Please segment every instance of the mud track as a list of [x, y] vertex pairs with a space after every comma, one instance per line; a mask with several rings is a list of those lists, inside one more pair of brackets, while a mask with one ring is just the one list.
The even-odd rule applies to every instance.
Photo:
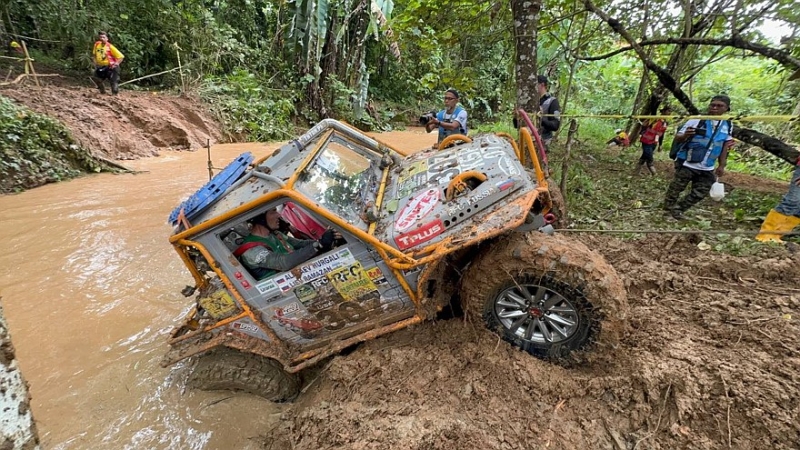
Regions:
[[457, 319], [424, 324], [363, 345], [350, 354], [330, 360], [302, 397], [283, 416], [281, 425], [269, 435], [266, 448], [323, 449], [572, 449], [581, 448], [640, 449], [798, 448], [800, 444], [800, 375], [800, 350], [797, 346], [800, 260], [780, 249], [767, 259], [750, 259], [703, 252], [687, 239], [672, 241], [658, 237], [626, 242], [598, 236], [582, 236], [583, 243], [603, 253], [620, 274], [629, 292], [628, 329], [615, 346], [598, 346], [588, 362], [568, 369], [544, 362], [515, 349], [479, 324]]

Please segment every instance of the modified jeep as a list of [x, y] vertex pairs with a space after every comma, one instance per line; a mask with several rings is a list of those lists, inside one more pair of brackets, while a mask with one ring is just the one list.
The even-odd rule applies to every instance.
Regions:
[[[249, 152], [241, 155], [195, 194], [174, 209], [168, 220], [175, 226], [170, 241], [193, 276], [195, 284], [184, 289], [183, 295], [195, 298], [184, 321], [170, 333], [164, 367], [190, 357], [196, 360], [188, 385], [206, 389], [238, 389], [278, 401], [291, 400], [299, 391], [299, 372], [355, 344], [434, 318], [445, 309], [462, 310], [512, 344], [537, 357], [555, 361], [573, 358], [575, 351], [600, 341], [601, 324], [605, 335], [613, 335], [624, 318], [626, 295], [619, 277], [601, 256], [580, 243], [547, 233], [562, 207], [559, 193], [548, 185], [542, 147], [533, 145], [538, 134], [523, 126], [517, 139], [507, 133], [448, 137], [438, 148], [407, 154], [338, 121], [326, 119], [271, 154], [256, 160]], [[280, 215], [281, 231], [275, 236], [315, 244], [310, 258], [289, 269], [256, 270], [243, 261], [244, 246], [267, 212]], [[336, 231], [336, 241], [322, 237], [329, 228]], [[287, 246], [281, 253], [300, 251]]]

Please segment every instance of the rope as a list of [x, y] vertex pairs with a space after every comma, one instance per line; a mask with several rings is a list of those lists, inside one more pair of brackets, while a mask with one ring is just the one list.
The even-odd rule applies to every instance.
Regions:
[[609, 114], [600, 114], [596, 115], [588, 114], [535, 114], [539, 117], [581, 118], [624, 119], [666, 119], [680, 122], [687, 119], [693, 119], [730, 120], [738, 122], [744, 121], [747, 122], [753, 122], [757, 121], [766, 122], [796, 122], [800, 121], [800, 115], [749, 115], [751, 116], [729, 114], [725, 115], [635, 115]]
[[[621, 234], [625, 233], [632, 234], [689, 234], [714, 235], [721, 234], [736, 235], [755, 236], [762, 233], [759, 231], [721, 230], [672, 230], [632, 229], [634, 230], [618, 229], [605, 230], [599, 229], [554, 229], [555, 232], [595, 233], [610, 233]], [[765, 234], [787, 236], [800, 235], [800, 232], [786, 231], [788, 232], [769, 231], [765, 231]]]

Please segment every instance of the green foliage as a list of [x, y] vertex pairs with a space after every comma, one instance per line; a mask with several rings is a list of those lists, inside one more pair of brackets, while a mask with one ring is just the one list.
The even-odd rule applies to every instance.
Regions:
[[224, 124], [226, 133], [240, 139], [255, 141], [265, 141], [290, 138], [294, 136], [291, 119], [295, 113], [293, 91], [269, 87], [269, 81], [248, 72], [241, 70], [224, 77], [208, 77], [199, 92], [210, 105], [212, 110]]
[[49, 183], [77, 177], [85, 172], [99, 172], [103, 168], [88, 152], [73, 141], [68, 132], [61, 124], [43, 115], [38, 114], [15, 104], [6, 97], [0, 96], [0, 193], [11, 193]]
[[[688, 211], [686, 221], [676, 222], [665, 217], [662, 205], [667, 186], [672, 179], [671, 163], [665, 152], [656, 153], [657, 176], [634, 175], [633, 171], [641, 153], [638, 144], [626, 149], [603, 146], [608, 137], [603, 126], [586, 127], [579, 128], [578, 143], [573, 145], [565, 195], [567, 202], [571, 227], [605, 230], [695, 230], [706, 231], [728, 230], [755, 234], [768, 211], [778, 203], [784, 192], [767, 193], [740, 188], [732, 189], [728, 186], [725, 198], [719, 203], [708, 198]], [[736, 254], [750, 254], [759, 252], [763, 247], [752, 236], [729, 233], [714, 233], [700, 236], [701, 240], [715, 250]], [[556, 146], [550, 157], [551, 167], [560, 169], [563, 156], [560, 146]], [[641, 238], [643, 233], [632, 233], [616, 235], [624, 238]], [[557, 170], [552, 179], [560, 180], [561, 172]]]

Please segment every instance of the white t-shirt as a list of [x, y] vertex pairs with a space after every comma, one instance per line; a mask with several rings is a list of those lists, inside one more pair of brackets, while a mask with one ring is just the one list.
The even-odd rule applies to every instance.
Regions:
[[[728, 121], [711, 120], [712, 125], [713, 127], [712, 134], [717, 127], [722, 127], [717, 132], [717, 136], [721, 133], [726, 133], [727, 137], [726, 142], [734, 140], [731, 135], [733, 130], [732, 124]], [[691, 163], [687, 161], [683, 162], [683, 166], [697, 170], [710, 171], [714, 170], [715, 166], [707, 166], [707, 155], [702, 162], [695, 163]], [[702, 123], [700, 119], [689, 119], [680, 130], [679, 134], [685, 133], [687, 129], [691, 127], [695, 128]], [[705, 118], [702, 121], [705, 125]]]

